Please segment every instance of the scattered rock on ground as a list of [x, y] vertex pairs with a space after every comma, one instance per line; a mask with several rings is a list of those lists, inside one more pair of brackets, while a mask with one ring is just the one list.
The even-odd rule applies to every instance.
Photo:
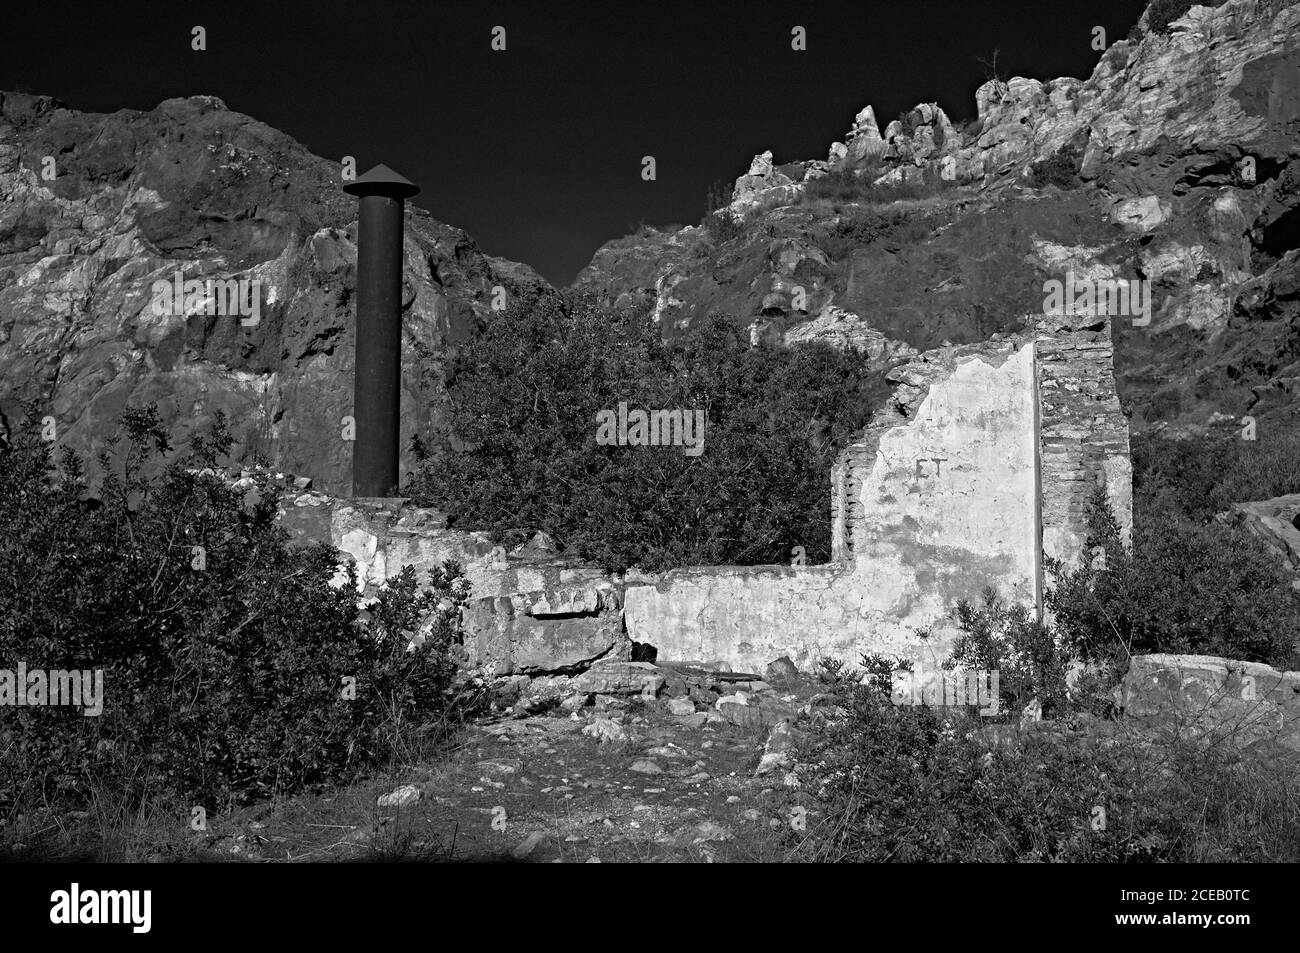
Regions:
[[780, 721], [771, 730], [758, 766], [755, 771], [755, 778], [776, 770], [788, 767], [794, 742], [794, 734], [790, 721]]
[[601, 717], [597, 717], [581, 729], [583, 735], [593, 737], [600, 743], [612, 743], [627, 741], [627, 734], [624, 728], [612, 719]]
[[767, 665], [764, 671], [764, 679], [769, 682], [781, 682], [797, 677], [800, 672], [788, 656], [782, 656]]
[[573, 686], [575, 690], [589, 694], [654, 695], [665, 685], [665, 676], [658, 667], [647, 662], [600, 661], [595, 663], [584, 673], [574, 680]]
[[675, 698], [670, 700], [667, 707], [670, 714], [677, 716], [685, 716], [694, 715], [696, 711], [694, 702], [687, 698]]
[[546, 836], [545, 831], [534, 831], [523, 841], [511, 851], [512, 856], [518, 859], [523, 859], [530, 855], [541, 842], [545, 840]]
[[414, 803], [420, 799], [422, 792], [417, 786], [410, 784], [401, 786], [389, 793], [378, 798], [378, 806], [382, 808], [398, 808], [407, 806]]
[[755, 695], [744, 692], [737, 693], [719, 698], [716, 704], [717, 713], [728, 722], [743, 727], [771, 727], [784, 720], [793, 720], [794, 712], [791, 707], [768, 693]]

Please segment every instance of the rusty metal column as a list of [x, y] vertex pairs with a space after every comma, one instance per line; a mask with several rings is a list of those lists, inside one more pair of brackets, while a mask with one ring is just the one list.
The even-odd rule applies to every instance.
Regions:
[[353, 449], [353, 497], [384, 497], [395, 493], [398, 484], [401, 366], [401, 299], [404, 199], [419, 193], [418, 187], [386, 166], [379, 165], [343, 187], [344, 191], [359, 197], [359, 219], [354, 386], [355, 439]]

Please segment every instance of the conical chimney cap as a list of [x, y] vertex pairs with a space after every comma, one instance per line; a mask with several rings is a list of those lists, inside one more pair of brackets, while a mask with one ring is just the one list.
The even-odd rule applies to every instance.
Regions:
[[343, 190], [350, 194], [361, 196], [378, 194], [403, 199], [411, 197], [421, 192], [419, 187], [384, 164], [380, 164], [375, 166], [361, 176], [343, 186]]

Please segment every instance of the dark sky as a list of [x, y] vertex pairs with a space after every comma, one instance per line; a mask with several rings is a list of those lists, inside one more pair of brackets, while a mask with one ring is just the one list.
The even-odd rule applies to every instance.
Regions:
[[[423, 187], [414, 203], [469, 231], [488, 253], [528, 262], [555, 284], [568, 284], [600, 244], [640, 224], [697, 223], [710, 183], [743, 174], [753, 154], [770, 147], [778, 162], [824, 157], [862, 105], [873, 104], [882, 125], [919, 101], [936, 101], [956, 120], [974, 116], [973, 94], [996, 47], [1004, 73], [1046, 79], [1060, 75], [1087, 77], [1100, 54], [1091, 49], [1092, 27], [1103, 26], [1111, 43], [1123, 38], [1145, 5], [1143, 0], [855, 0], [699, 2], [673, 0], [422, 2], [228, 2], [141, 2], [127, 4], [9, 5], [0, 44], [0, 88], [50, 94], [82, 110], [148, 109], [172, 96], [206, 94], [290, 134], [324, 157], [356, 156], [360, 170], [383, 160]], [[190, 29], [197, 24], [207, 29], [208, 51], [191, 51]], [[807, 27], [808, 51], [791, 51], [791, 27]], [[491, 29], [506, 26], [507, 51], [490, 50]], [[643, 155], [656, 157], [657, 181], [641, 180]]]

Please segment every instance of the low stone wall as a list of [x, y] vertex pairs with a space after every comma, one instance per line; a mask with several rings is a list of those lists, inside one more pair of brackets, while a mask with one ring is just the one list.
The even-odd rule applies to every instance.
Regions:
[[[280, 525], [299, 543], [326, 542], [340, 550], [356, 569], [359, 597], [374, 598], [386, 578], [412, 565], [421, 584], [426, 583], [428, 571], [450, 560], [460, 563], [471, 586], [472, 600], [465, 617], [466, 648], [472, 665], [488, 667], [500, 674], [574, 671], [597, 658], [628, 659], [631, 645], [623, 628], [621, 581], [599, 570], [561, 557], [541, 534], [526, 546], [509, 553], [486, 534], [448, 529], [442, 512], [408, 505], [401, 499], [339, 499], [317, 492], [288, 492], [281, 499]], [[335, 584], [343, 584], [346, 576], [341, 569]]]
[[671, 571], [641, 585], [628, 580], [624, 618], [631, 638], [654, 645], [660, 659], [703, 664], [720, 664], [732, 670], [761, 672], [767, 663], [786, 655], [802, 669], [812, 669], [823, 655], [859, 662], [854, 652], [869, 640], [875, 624], [862, 603], [854, 607], [855, 579], [850, 567], [834, 564], [810, 567], [761, 566], [741, 567], [707, 567]]

